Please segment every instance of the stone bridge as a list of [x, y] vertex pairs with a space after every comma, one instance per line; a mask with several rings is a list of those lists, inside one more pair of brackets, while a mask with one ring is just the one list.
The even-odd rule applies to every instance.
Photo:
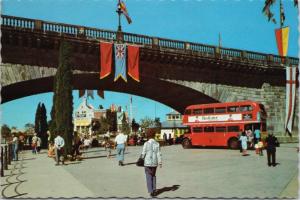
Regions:
[[[73, 85], [74, 89], [100, 89], [134, 94], [155, 100], [169, 106], [182, 113], [187, 105], [215, 102], [224, 102], [244, 100], [253, 100], [261, 102], [265, 105], [268, 113], [267, 129], [281, 136], [284, 132], [285, 106], [285, 65], [298, 66], [298, 58], [287, 57], [284, 64], [281, 57], [274, 55], [213, 46], [201, 44], [160, 38], [121, 32], [112, 31], [45, 21], [2, 15], [1, 25], [2, 61], [1, 65], [2, 103], [27, 96], [47, 92], [52, 92], [53, 80], [58, 64], [58, 51], [61, 40], [69, 41], [72, 48]], [[99, 78], [99, 41], [106, 41], [115, 42], [117, 39], [125, 43], [140, 45], [140, 82], [138, 83], [128, 77], [128, 83], [119, 80], [113, 83], [113, 75], [101, 80]], [[298, 120], [298, 103], [296, 102], [296, 120]], [[295, 120], [294, 126], [296, 132], [298, 128]]]

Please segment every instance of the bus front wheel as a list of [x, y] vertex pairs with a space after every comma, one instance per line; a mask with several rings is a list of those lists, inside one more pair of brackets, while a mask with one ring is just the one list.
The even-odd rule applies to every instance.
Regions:
[[238, 144], [238, 139], [236, 138], [231, 138], [228, 142], [228, 148], [231, 149], [238, 149], [239, 143]]
[[190, 140], [186, 138], [186, 139], [183, 140], [182, 145], [184, 149], [191, 148], [191, 144]]

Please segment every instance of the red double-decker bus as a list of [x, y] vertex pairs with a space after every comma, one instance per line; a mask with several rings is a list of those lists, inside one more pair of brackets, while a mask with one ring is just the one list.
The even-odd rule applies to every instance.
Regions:
[[262, 137], [266, 136], [266, 123], [267, 115], [264, 107], [262, 103], [251, 101], [244, 101], [240, 102], [236, 102], [216, 103], [210, 104], [192, 105], [187, 107], [183, 116], [183, 124], [189, 127], [189, 132], [184, 134], [184, 138], [182, 144], [184, 149], [193, 146], [214, 146], [227, 147], [233, 149], [238, 148], [238, 138], [241, 132], [250, 129], [253, 133], [255, 129], [260, 129]]

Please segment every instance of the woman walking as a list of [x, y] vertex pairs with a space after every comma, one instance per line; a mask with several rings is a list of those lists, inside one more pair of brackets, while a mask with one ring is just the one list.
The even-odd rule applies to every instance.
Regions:
[[161, 154], [160, 150], [160, 146], [158, 142], [154, 140], [155, 132], [150, 130], [149, 130], [147, 134], [148, 141], [144, 143], [142, 154], [141, 156], [144, 158], [144, 163], [146, 179], [148, 192], [152, 198], [153, 197], [156, 196], [156, 171], [158, 164], [161, 168], [162, 167]]
[[242, 134], [239, 139], [241, 141], [242, 151], [242, 155], [245, 156], [247, 155], [247, 143], [248, 139], [244, 131], [243, 130]]

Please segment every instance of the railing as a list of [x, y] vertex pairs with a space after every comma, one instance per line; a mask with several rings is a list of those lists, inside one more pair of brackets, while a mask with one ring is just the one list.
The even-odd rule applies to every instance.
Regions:
[[10, 144], [6, 145], [1, 146], [1, 163], [0, 176], [3, 177], [4, 175], [4, 170], [8, 170], [8, 165], [10, 165], [12, 160], [12, 145]]
[[[291, 57], [287, 57], [283, 59], [279, 56], [248, 51], [244, 51], [236, 49], [224, 48], [220, 48], [216, 46], [207, 45], [167, 39], [158, 38], [135, 34], [127, 33], [121, 33], [121, 40], [128, 43], [136, 44], [155, 47], [155, 48], [170, 49], [180, 50], [199, 53], [202, 56], [211, 57], [215, 57], [223, 59], [236, 60], [252, 62], [263, 64], [271, 64], [280, 65], [284, 62], [294, 65], [298, 65], [300, 59]], [[97, 39], [108, 40], [112, 41], [117, 39], [117, 32], [108, 30], [98, 29], [81, 26], [70, 25], [61, 23], [56, 23], [24, 18], [4, 15], [1, 15], [1, 26], [4, 26], [16, 28], [27, 29], [33, 31], [40, 31], [44, 33], [54, 32], [62, 34], [67, 34], [71, 36], [78, 37], [85, 37], [88, 39]]]

